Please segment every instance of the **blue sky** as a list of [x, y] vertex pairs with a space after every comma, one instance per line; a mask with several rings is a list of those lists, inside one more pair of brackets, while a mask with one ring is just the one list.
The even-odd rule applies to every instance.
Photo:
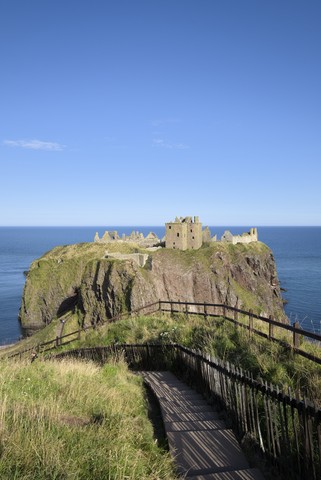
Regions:
[[161, 225], [177, 215], [198, 215], [205, 224], [216, 225], [321, 225], [321, 4], [319, 0], [197, 0], [2, 0], [0, 7], [0, 48], [1, 70], [0, 109], [0, 225]]

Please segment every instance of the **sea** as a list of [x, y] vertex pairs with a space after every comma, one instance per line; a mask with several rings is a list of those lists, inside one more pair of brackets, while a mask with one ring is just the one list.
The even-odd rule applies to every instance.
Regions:
[[[165, 228], [157, 226], [143, 227], [136, 226], [124, 227], [110, 226], [108, 227], [0, 227], [0, 345], [4, 345], [18, 340], [22, 334], [18, 318], [25, 278], [25, 274], [33, 260], [37, 259], [49, 250], [56, 246], [93, 241], [96, 230], [101, 235], [107, 230], [116, 230], [120, 233], [130, 234], [133, 230], [141, 232], [145, 235], [151, 231], [155, 232], [160, 239], [165, 235]], [[259, 239], [272, 249], [276, 264], [281, 287], [285, 290], [282, 295], [286, 301], [285, 310], [291, 323], [298, 321], [304, 329], [317, 333], [321, 333], [321, 227], [258, 227]], [[249, 230], [249, 227], [210, 227], [212, 235], [217, 234], [219, 238], [225, 230], [229, 230], [234, 234], [239, 234]]]

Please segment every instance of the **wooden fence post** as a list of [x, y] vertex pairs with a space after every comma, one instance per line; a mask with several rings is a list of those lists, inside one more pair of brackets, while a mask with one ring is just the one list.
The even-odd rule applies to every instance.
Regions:
[[251, 308], [249, 311], [249, 335], [251, 338], [253, 331], [253, 311]]
[[188, 304], [186, 301], [185, 306], [185, 313], [186, 321], [188, 318], [188, 312], [189, 314], [188, 308]]
[[[293, 332], [293, 347], [295, 348], [299, 348], [300, 343], [300, 339], [301, 335], [299, 333], [295, 332]], [[300, 329], [300, 325], [299, 322], [294, 322], [293, 327], [299, 329]]]
[[[234, 321], [237, 322], [238, 322], [239, 316], [238, 317], [238, 313], [235, 309], [234, 314]], [[236, 328], [238, 327], [237, 323], [235, 323]]]
[[226, 308], [224, 303], [223, 308], [223, 317], [226, 317]]
[[207, 319], [207, 306], [205, 300], [204, 302], [204, 317], [206, 321]]
[[59, 345], [59, 336], [56, 336], [55, 343], [55, 347], [58, 347]]
[[158, 307], [158, 311], [161, 311], [161, 300], [159, 299], [158, 303], [159, 303]]
[[[275, 337], [273, 337], [274, 329], [274, 325], [271, 323], [269, 323], [269, 340], [271, 340]], [[270, 315], [269, 318], [270, 322], [272, 319], [272, 315]]]

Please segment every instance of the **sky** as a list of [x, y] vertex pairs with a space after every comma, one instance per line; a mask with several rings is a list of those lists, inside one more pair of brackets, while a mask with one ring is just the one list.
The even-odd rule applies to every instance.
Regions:
[[213, 225], [321, 225], [321, 0], [45, 0], [0, 0], [0, 226], [145, 225], [162, 225], [178, 216], [198, 215], [203, 223]]

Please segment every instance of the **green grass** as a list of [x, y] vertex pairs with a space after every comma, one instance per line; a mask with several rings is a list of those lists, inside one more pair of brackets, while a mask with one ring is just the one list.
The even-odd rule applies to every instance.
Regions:
[[[151, 316], [129, 317], [116, 322], [103, 325], [96, 329], [81, 333], [81, 339], [58, 349], [58, 351], [81, 347], [100, 346], [109, 345], [113, 343], [160, 343], [175, 342], [210, 353], [252, 372], [255, 378], [260, 378], [278, 385], [286, 391], [289, 387], [294, 391], [298, 390], [321, 406], [321, 366], [310, 361], [275, 343], [254, 335], [250, 338], [247, 330], [237, 328], [229, 322], [220, 318], [206, 320], [196, 315], [190, 315], [187, 319], [184, 314], [173, 315], [159, 314]], [[51, 324], [31, 337], [10, 348], [0, 351], [3, 356], [53, 338], [59, 324], [57, 320], [55, 324]], [[317, 356], [321, 356], [320, 346], [304, 340], [299, 348]], [[279, 328], [274, 328], [274, 336], [290, 344], [292, 343], [292, 335]], [[73, 315], [66, 321], [64, 333], [77, 329], [77, 315]], [[268, 333], [268, 325], [254, 319], [254, 328]], [[248, 317], [239, 320], [248, 324]], [[30, 352], [24, 355], [30, 359]]]
[[158, 447], [153, 436], [153, 430], [147, 416], [147, 408], [141, 378], [130, 373], [124, 363], [110, 363], [101, 368], [91, 363], [73, 361], [53, 362], [41, 362], [37, 359], [34, 363], [1, 361], [0, 384], [0, 450], [1, 454], [0, 479], [38, 480], [59, 479], [91, 480], [134, 479], [166, 479], [175, 478], [169, 454]]
[[[65, 479], [168, 479], [175, 478], [171, 461], [167, 453], [157, 446], [153, 437], [152, 427], [147, 418], [147, 408], [140, 378], [131, 374], [124, 363], [109, 363], [102, 368], [90, 363], [72, 361], [54, 362], [42, 362], [40, 358], [30, 365], [30, 359], [16, 362], [1, 360], [0, 380], [0, 452], [1, 456], [0, 479]], [[278, 345], [248, 332], [221, 318], [208, 318], [192, 315], [177, 314], [173, 316], [157, 314], [157, 316], [130, 317], [81, 334], [81, 339], [59, 350], [116, 343], [165, 343], [176, 342], [217, 356], [251, 372], [254, 377], [278, 385], [286, 392], [290, 387], [293, 394], [305, 395], [315, 401], [316, 405], [321, 406], [321, 367]], [[320, 346], [303, 341], [301, 348], [320, 356]], [[275, 329], [275, 335], [291, 344], [291, 336]], [[258, 321], [254, 319], [254, 327], [267, 332], [267, 326], [260, 326]], [[242, 322], [248, 323], [248, 318], [240, 318]], [[45, 335], [41, 330], [37, 335]]]
[[[321, 406], [321, 366], [292, 352], [282, 346], [253, 334], [250, 338], [249, 332], [241, 328], [237, 328], [229, 322], [220, 318], [206, 320], [202, 317], [195, 315], [190, 315], [187, 320], [184, 314], [179, 314], [172, 317], [164, 315], [127, 318], [114, 323], [105, 325], [96, 330], [91, 330], [87, 333], [82, 333], [80, 340], [65, 348], [66, 350], [71, 348], [109, 345], [113, 343], [143, 343], [147, 342], [158, 343], [180, 343], [189, 347], [209, 353], [251, 372], [255, 378], [274, 383], [286, 392], [290, 387], [292, 391], [301, 391], [301, 396], [305, 395]], [[320, 346], [304, 341], [300, 348], [321, 357]], [[292, 336], [279, 329], [275, 329], [274, 335], [291, 344]], [[254, 321], [254, 327], [267, 333], [267, 325]], [[249, 323], [247, 318], [240, 318], [245, 324]]]

